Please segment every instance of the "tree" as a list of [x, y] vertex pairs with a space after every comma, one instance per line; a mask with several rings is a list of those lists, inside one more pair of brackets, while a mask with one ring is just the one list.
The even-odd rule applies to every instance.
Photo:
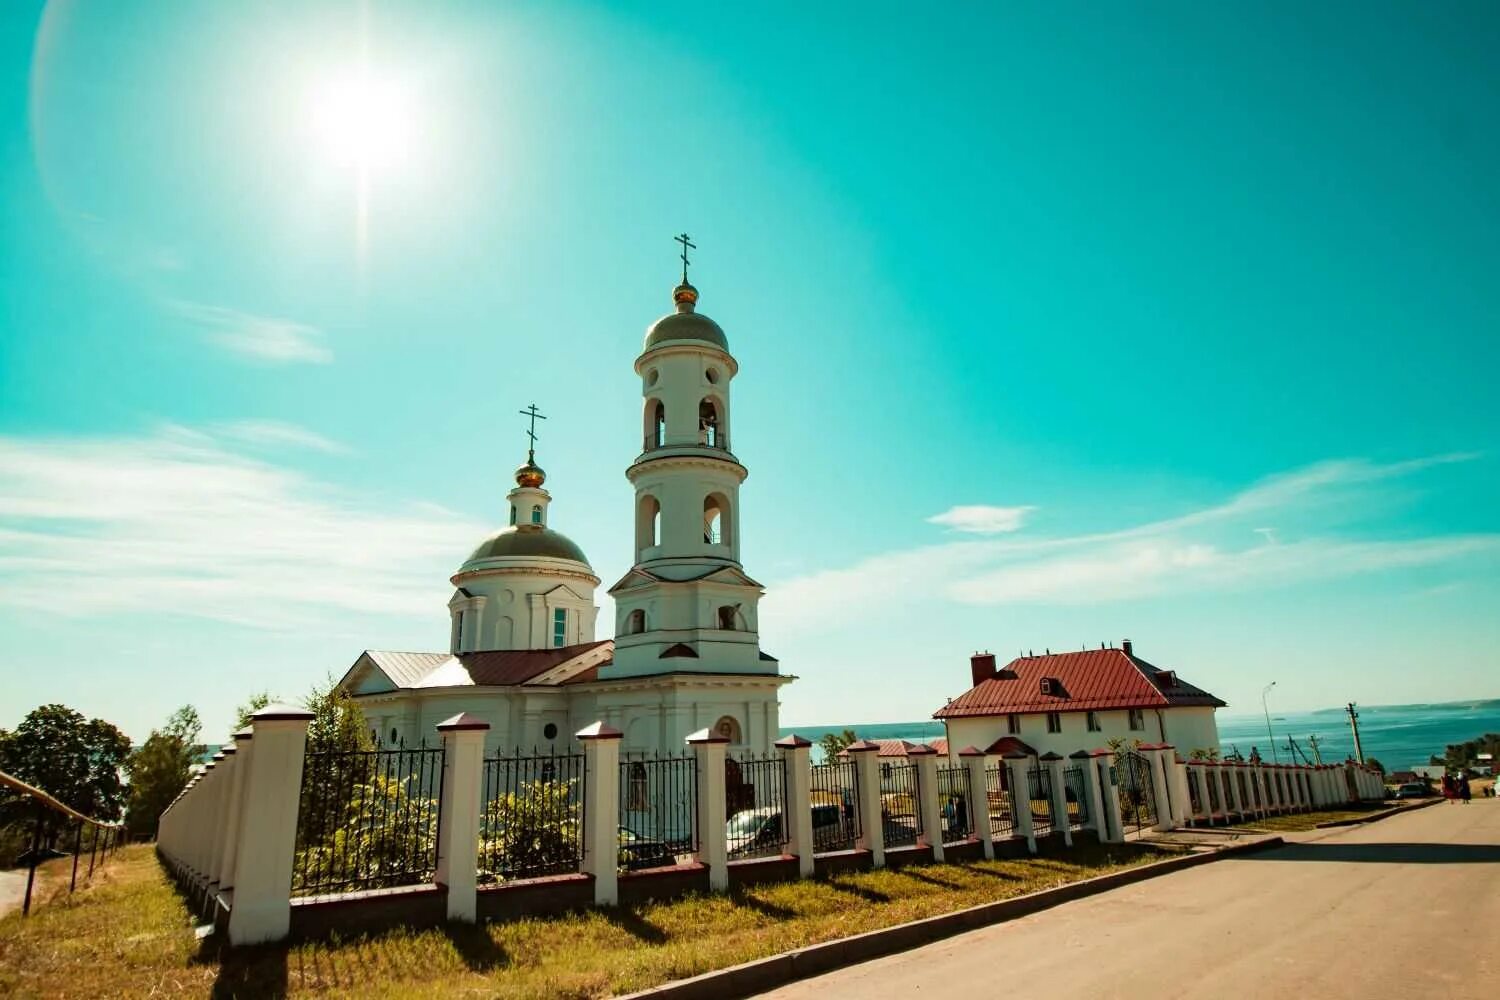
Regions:
[[826, 733], [818, 741], [825, 760], [831, 762], [837, 760], [840, 753], [859, 738], [852, 729], [845, 729], [839, 733]]
[[0, 734], [0, 769], [48, 793], [79, 812], [102, 821], [117, 818], [127, 797], [121, 771], [130, 753], [130, 741], [116, 726], [98, 719], [86, 720], [81, 714], [61, 704], [42, 705], [28, 714], [13, 732]]
[[264, 690], [250, 696], [246, 703], [236, 708], [237, 718], [234, 728], [235, 732], [250, 724], [251, 718], [255, 713], [269, 705], [273, 700], [269, 692]]
[[154, 834], [159, 817], [171, 803], [189, 780], [197, 752], [201, 724], [196, 710], [191, 705], [180, 708], [172, 714], [161, 729], [152, 731], [144, 744], [130, 756], [129, 767], [132, 781], [127, 827], [131, 836], [150, 836]]
[[1386, 769], [1383, 764], [1373, 757], [1367, 757], [1365, 762], [1368, 767], [1380, 773], [1382, 776], [1386, 774]]
[[304, 702], [306, 709], [315, 715], [309, 723], [306, 748], [309, 753], [333, 750], [367, 750], [373, 747], [374, 740], [361, 709], [346, 693], [338, 689], [336, 680], [330, 674], [322, 685], [315, 685]]

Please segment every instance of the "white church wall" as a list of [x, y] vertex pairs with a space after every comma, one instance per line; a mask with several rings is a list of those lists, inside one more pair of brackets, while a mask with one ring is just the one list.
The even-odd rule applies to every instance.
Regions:
[[474, 596], [467, 601], [457, 594], [449, 607], [464, 610], [466, 616], [460, 652], [491, 649], [553, 649], [553, 610], [561, 607], [568, 612], [567, 645], [595, 640], [598, 609], [593, 600], [595, 587], [590, 580], [563, 568], [573, 564], [557, 559], [558, 569], [543, 573], [527, 573], [508, 570], [464, 576], [462, 586]]

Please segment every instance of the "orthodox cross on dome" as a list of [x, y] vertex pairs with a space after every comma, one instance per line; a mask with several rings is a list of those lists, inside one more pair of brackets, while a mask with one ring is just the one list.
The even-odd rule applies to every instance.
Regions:
[[697, 248], [696, 244], [692, 243], [688, 234], [684, 233], [674, 237], [674, 241], [679, 242], [682, 246], [682, 250], [680, 255], [683, 267], [682, 278], [682, 284], [688, 284], [688, 269], [690, 262], [688, 254], [688, 250]]
[[535, 431], [537, 419], [547, 419], [545, 415], [541, 414], [533, 402], [528, 408], [518, 411], [521, 415], [529, 417], [529, 428], [527, 432], [529, 443], [528, 455], [530, 459], [534, 459], [534, 451], [537, 438]]

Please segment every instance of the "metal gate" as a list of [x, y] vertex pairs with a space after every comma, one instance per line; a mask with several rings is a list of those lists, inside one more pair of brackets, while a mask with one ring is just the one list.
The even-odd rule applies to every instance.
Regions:
[[1121, 750], [1116, 753], [1115, 772], [1122, 824], [1122, 830], [1127, 832], [1133, 829], [1137, 832], [1155, 827], [1158, 815], [1153, 783], [1151, 761], [1145, 756], [1132, 750]]

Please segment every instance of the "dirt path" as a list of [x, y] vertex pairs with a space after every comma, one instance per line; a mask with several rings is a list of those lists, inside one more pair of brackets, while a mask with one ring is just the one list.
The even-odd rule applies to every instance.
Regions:
[[22, 903], [27, 879], [27, 871], [23, 870], [0, 870], [0, 917], [15, 909], [19, 909]]

